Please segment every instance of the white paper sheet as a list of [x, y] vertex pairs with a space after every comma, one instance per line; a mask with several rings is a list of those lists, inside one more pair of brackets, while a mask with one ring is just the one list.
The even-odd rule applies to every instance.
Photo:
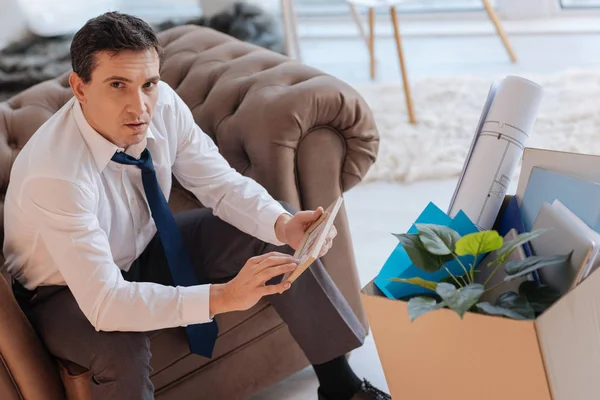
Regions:
[[448, 210], [448, 215], [454, 217], [460, 209], [482, 230], [491, 229], [497, 216], [518, 163], [522, 156], [525, 145], [534, 124], [542, 98], [542, 88], [535, 83], [520, 77], [509, 76], [492, 84], [464, 166]]

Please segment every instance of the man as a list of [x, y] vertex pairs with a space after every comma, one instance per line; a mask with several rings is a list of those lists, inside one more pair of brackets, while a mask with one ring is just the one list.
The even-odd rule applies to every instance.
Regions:
[[[359, 379], [347, 364], [344, 354], [361, 345], [366, 333], [318, 260], [292, 284], [280, 282], [282, 274], [293, 270], [298, 265], [291, 255], [311, 222], [318, 218], [323, 210], [297, 212], [273, 200], [262, 186], [234, 171], [220, 155], [214, 143], [195, 124], [191, 112], [173, 90], [160, 81], [161, 50], [152, 29], [138, 18], [118, 13], [107, 13], [89, 21], [74, 37], [71, 48], [73, 72], [69, 81], [75, 96], [37, 131], [20, 153], [13, 167], [5, 205], [5, 252], [8, 271], [16, 278], [15, 293], [51, 354], [90, 369], [92, 376], [91, 388], [95, 399], [153, 399], [148, 331], [184, 326], [193, 353], [210, 356], [217, 332], [214, 315], [250, 308], [266, 295], [314, 366], [320, 384], [319, 399], [389, 399], [388, 395]], [[171, 216], [165, 195], [170, 192], [172, 174], [207, 207]], [[336, 232], [332, 229], [323, 253], [327, 251]]]

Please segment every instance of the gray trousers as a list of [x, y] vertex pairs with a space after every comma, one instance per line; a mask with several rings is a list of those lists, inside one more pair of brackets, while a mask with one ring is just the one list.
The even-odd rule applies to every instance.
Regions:
[[[65, 287], [44, 287], [38, 289], [38, 295], [29, 303], [26, 312], [33, 326], [49, 351], [53, 356], [74, 362], [90, 370], [93, 376], [91, 386], [94, 399], [152, 399], [154, 390], [150, 377], [151, 369], [150, 364], [151, 350], [148, 334], [137, 332], [97, 332], [81, 311], [70, 291]], [[309, 269], [302, 274], [286, 292], [267, 298], [288, 327], [291, 333], [312, 364], [321, 364], [346, 353], [362, 345], [366, 332], [329, 276], [320, 261], [316, 261]], [[292, 254], [294, 250], [287, 246], [279, 247], [265, 243], [242, 232], [213, 215], [211, 210], [205, 208], [178, 213], [175, 217], [182, 234], [200, 283], [222, 283], [234, 278], [250, 257], [273, 251]], [[155, 237], [129, 271], [123, 274], [126, 280], [150, 282], [166, 285], [173, 285], [160, 240]], [[289, 206], [284, 205], [291, 214], [295, 213]], [[280, 281], [282, 277], [277, 277], [272, 282]]]

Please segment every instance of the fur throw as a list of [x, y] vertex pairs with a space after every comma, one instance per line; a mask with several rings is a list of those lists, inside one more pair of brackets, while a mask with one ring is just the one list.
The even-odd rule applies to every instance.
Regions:
[[[3, 101], [24, 90], [36, 84], [56, 77], [72, 69], [69, 51], [72, 35], [53, 37], [41, 37], [33, 34], [20, 41], [11, 44], [0, 51], [0, 101]], [[266, 48], [284, 54], [283, 41], [279, 25], [275, 19], [256, 5], [244, 3], [235, 3], [228, 9], [209, 18], [200, 18], [177, 21], [168, 20], [153, 26], [157, 33], [179, 25], [192, 24], [209, 27], [234, 37]]]

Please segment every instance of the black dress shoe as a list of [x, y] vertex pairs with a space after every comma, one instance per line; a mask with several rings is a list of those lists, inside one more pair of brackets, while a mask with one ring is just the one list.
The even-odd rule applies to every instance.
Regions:
[[[375, 387], [369, 383], [366, 379], [363, 379], [360, 389], [355, 393], [351, 400], [391, 400], [391, 396]], [[331, 400], [320, 392], [320, 388], [318, 391], [318, 400]]]

